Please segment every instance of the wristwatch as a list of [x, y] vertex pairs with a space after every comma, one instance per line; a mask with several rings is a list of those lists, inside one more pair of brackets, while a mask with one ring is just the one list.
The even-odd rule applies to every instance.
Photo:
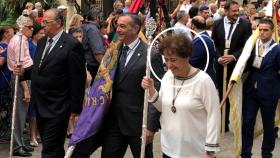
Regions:
[[216, 151], [206, 151], [206, 154], [212, 158], [213, 157], [214, 158], [215, 152]]

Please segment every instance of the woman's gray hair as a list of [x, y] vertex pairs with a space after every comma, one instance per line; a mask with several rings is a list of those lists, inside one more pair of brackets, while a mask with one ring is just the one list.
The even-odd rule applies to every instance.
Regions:
[[32, 23], [32, 21], [29, 17], [24, 15], [20, 15], [17, 19], [16, 21], [17, 27], [23, 27], [27, 25], [29, 21], [30, 22], [31, 21]]

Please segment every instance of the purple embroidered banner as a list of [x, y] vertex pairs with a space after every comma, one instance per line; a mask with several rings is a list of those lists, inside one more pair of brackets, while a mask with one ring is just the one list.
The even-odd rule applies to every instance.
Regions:
[[85, 101], [83, 109], [80, 115], [72, 135], [69, 145], [70, 146], [74, 145], [92, 136], [97, 133], [101, 126], [106, 112], [109, 106], [110, 96], [110, 92], [113, 85], [113, 81], [117, 67], [118, 51], [121, 42], [114, 42], [116, 43], [111, 43], [101, 63], [93, 84], [90, 88]]

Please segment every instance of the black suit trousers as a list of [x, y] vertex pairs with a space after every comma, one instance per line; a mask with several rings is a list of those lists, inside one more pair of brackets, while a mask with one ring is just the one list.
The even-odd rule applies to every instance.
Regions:
[[[106, 142], [102, 143], [104, 140], [103, 141], [104, 136], [102, 128], [99, 132], [89, 138], [84, 140], [77, 144], [76, 145], [75, 149], [72, 155], [72, 158], [89, 158], [103, 143], [105, 146]], [[153, 143], [146, 145], [145, 156], [145, 158], [153, 158]], [[120, 147], [116, 147], [120, 145], [119, 144], [115, 144], [114, 146], [114, 142], [109, 142], [109, 145], [103, 147], [102, 150], [103, 154], [110, 155], [110, 151], [105, 153], [106, 147], [110, 147], [107, 149], [113, 148], [117, 150], [118, 148], [122, 148]], [[122, 149], [121, 152], [125, 152], [123, 153], [118, 155], [118, 157], [122, 158], [123, 156], [120, 155], [124, 155], [126, 150]], [[116, 140], [121, 137], [115, 137], [117, 138], [112, 138]], [[121, 145], [119, 146], [123, 146], [127, 147], [127, 145]], [[115, 153], [120, 153], [119, 151], [115, 151]], [[109, 156], [111, 158], [112, 156], [113, 155]], [[114, 135], [117, 136], [117, 134]], [[136, 139], [138, 140], [138, 138]], [[138, 143], [140, 142], [136, 142]], [[105, 155], [104, 157], [106, 157]], [[108, 142], [107, 143], [108, 145]]]
[[262, 157], [265, 158], [272, 158], [272, 152], [275, 146], [275, 134], [274, 127], [275, 119], [275, 115], [277, 104], [277, 100], [262, 99], [260, 95], [259, 97], [254, 90], [252, 93], [245, 94], [244, 96], [242, 114], [243, 119], [242, 122], [242, 152], [241, 154], [242, 158], [251, 158], [251, 152], [253, 144], [254, 132], [254, 128], [256, 121], [256, 117], [259, 110], [260, 109], [263, 125], [264, 134], [263, 135], [263, 140], [261, 150], [262, 148]]
[[64, 145], [66, 136], [67, 128], [70, 115], [62, 116], [54, 118], [44, 118], [39, 115], [39, 113], [37, 113], [37, 124], [40, 136], [41, 136], [43, 149], [42, 150], [41, 157], [44, 158], [64, 158], [65, 153], [64, 149]]
[[[121, 133], [120, 128], [119, 128], [117, 123], [115, 123], [108, 129], [106, 129], [103, 142], [101, 158], [109, 158], [107, 157], [114, 158], [123, 158], [126, 152], [128, 145], [130, 146], [131, 151], [134, 158], [140, 158], [141, 150], [141, 138], [138, 136], [126, 136]], [[152, 152], [153, 148], [153, 144], [147, 144], [146, 147], [145, 154], [145, 158], [153, 158], [153, 154]]]

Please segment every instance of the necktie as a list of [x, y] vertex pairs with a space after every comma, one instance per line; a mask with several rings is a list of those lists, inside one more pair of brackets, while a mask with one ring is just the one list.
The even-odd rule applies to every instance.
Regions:
[[122, 70], [126, 67], [125, 66], [127, 55], [127, 51], [128, 53], [129, 47], [128, 46], [124, 46], [122, 49], [122, 52], [119, 63], [120, 70]]
[[230, 26], [229, 31], [227, 38], [228, 39], [229, 39], [233, 29], [234, 22], [230, 22]]
[[259, 53], [258, 51], [259, 54], [257, 55], [262, 56], [262, 54], [263, 54], [265, 49], [264, 44], [261, 44], [259, 48]]
[[42, 57], [40, 61], [39, 68], [41, 67], [43, 61], [45, 61], [47, 56], [48, 56], [50, 50], [52, 46], [53, 39], [50, 38], [48, 41], [48, 45], [46, 49], [43, 53]]

